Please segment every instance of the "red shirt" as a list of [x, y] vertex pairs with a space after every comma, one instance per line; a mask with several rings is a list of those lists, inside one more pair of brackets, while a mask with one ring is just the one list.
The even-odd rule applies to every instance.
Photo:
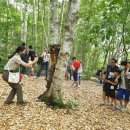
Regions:
[[77, 69], [78, 71], [78, 69], [80, 66], [80, 62], [77, 60], [76, 59], [73, 63], [73, 65], [76, 71]]

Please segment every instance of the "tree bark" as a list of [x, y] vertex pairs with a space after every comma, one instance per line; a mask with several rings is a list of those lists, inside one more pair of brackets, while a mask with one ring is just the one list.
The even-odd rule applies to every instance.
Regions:
[[35, 0], [33, 0], [33, 36], [35, 48], [35, 49], [37, 53], [37, 13], [36, 9], [37, 1]]
[[50, 31], [51, 39], [50, 44], [52, 45], [54, 45], [58, 44], [59, 33], [58, 32], [59, 28], [58, 23], [58, 11], [57, 13], [58, 5], [58, 0], [50, 0], [51, 4], [51, 16], [50, 23], [51, 21], [50, 26]]
[[[21, 41], [26, 43], [27, 41], [27, 35], [28, 21], [28, 8], [27, 10], [28, 6], [29, 0], [27, 0], [25, 4], [24, 11], [24, 12], [22, 12], [22, 8], [21, 11], [21, 20], [22, 24], [21, 27], [22, 25], [21, 36]], [[24, 19], [23, 17], [23, 13], [24, 13]]]

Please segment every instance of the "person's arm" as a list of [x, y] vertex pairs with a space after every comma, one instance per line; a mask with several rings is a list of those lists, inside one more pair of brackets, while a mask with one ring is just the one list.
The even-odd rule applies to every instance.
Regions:
[[106, 75], [104, 73], [102, 77], [103, 82], [107, 81], [106, 80]]
[[128, 75], [128, 73], [130, 70], [130, 64], [128, 62], [127, 66], [126, 75]]
[[107, 80], [107, 82], [113, 85], [117, 85], [118, 83], [116, 80], [113, 82], [109, 80]]
[[72, 70], [75, 70], [75, 68], [72, 64]]
[[102, 78], [102, 73], [101, 71], [99, 75], [100, 79]]
[[80, 71], [82, 74], [83, 70], [82, 65], [80, 68]]
[[115, 82], [118, 82], [121, 76], [120, 74], [117, 78], [116, 76]]
[[29, 67], [38, 61], [38, 58], [35, 58], [34, 61], [33, 61], [30, 63], [26, 63], [22, 61], [21, 63], [20, 61], [20, 65], [22, 65], [24, 67]]
[[43, 58], [44, 57], [44, 53], [39, 57]]

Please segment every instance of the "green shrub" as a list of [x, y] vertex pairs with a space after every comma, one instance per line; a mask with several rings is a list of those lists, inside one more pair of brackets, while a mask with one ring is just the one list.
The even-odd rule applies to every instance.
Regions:
[[3, 58], [0, 63], [0, 72], [1, 74], [3, 70], [5, 65], [6, 65], [6, 64], [8, 60], [7, 58]]
[[54, 99], [50, 97], [44, 96], [43, 95], [41, 100], [44, 102], [45, 102], [46, 105], [50, 106], [55, 109], [75, 109], [75, 111], [78, 107], [78, 104], [77, 104], [72, 101], [70, 101], [70, 100], [65, 103], [63, 102], [63, 98], [62, 97], [58, 99]]

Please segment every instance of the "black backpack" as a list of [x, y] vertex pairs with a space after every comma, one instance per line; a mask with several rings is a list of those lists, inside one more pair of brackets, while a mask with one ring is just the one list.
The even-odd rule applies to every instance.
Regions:
[[42, 57], [38, 57], [38, 59], [37, 64], [40, 65], [43, 63], [43, 58]]

